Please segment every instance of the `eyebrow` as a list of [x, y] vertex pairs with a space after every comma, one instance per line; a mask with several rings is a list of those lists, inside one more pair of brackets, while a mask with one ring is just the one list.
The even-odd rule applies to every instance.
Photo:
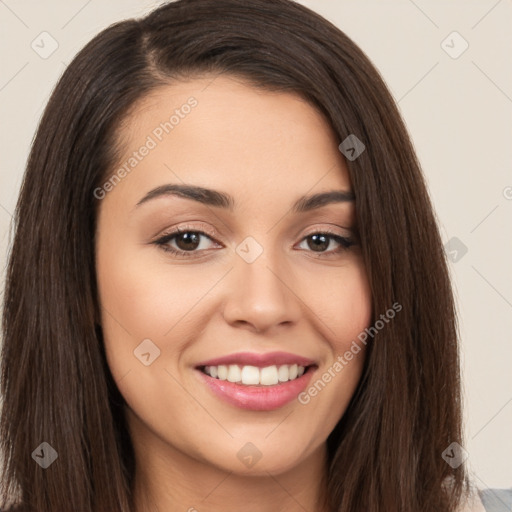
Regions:
[[[233, 197], [226, 193], [198, 186], [177, 184], [167, 184], [155, 188], [151, 190], [136, 204], [136, 208], [145, 203], [154, 199], [167, 196], [176, 196], [192, 200], [207, 205], [232, 211], [236, 203]], [[334, 190], [326, 192], [319, 193], [307, 196], [303, 196], [296, 200], [292, 206], [292, 213], [301, 213], [320, 208], [329, 204], [351, 202], [355, 201], [355, 194], [350, 190]]]

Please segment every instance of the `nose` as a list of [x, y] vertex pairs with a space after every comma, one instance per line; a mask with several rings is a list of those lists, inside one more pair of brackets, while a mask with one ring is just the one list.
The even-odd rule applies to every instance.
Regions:
[[244, 327], [259, 332], [265, 332], [286, 324], [293, 325], [300, 319], [303, 307], [303, 300], [299, 295], [297, 288], [297, 279], [295, 279], [284, 261], [278, 263], [276, 258], [271, 258], [265, 250], [262, 255], [252, 263], [248, 263], [239, 257], [234, 268], [230, 273], [229, 280], [226, 284], [228, 291], [223, 313], [225, 321], [236, 327]]

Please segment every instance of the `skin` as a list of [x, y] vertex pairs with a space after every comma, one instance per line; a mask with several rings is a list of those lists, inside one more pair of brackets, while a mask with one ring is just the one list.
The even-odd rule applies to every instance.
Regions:
[[[290, 214], [291, 205], [298, 197], [331, 190], [351, 190], [349, 175], [336, 138], [322, 114], [297, 95], [259, 90], [236, 78], [225, 76], [201, 77], [159, 88], [143, 98], [118, 130], [124, 149], [120, 166], [173, 111], [194, 95], [198, 103], [100, 202], [96, 239], [96, 259], [101, 319], [109, 368], [127, 404], [126, 415], [136, 454], [135, 502], [137, 511], [239, 511], [241, 502], [246, 511], [324, 511], [326, 440], [344, 412], [360, 378], [365, 356], [364, 348], [306, 405], [296, 400], [274, 411], [242, 410], [218, 398], [200, 380], [195, 366], [201, 361], [241, 351], [257, 352], [284, 351], [314, 359], [318, 366], [310, 382], [316, 382], [371, 322], [371, 293], [358, 245], [345, 250], [331, 237], [317, 250], [309, 237], [329, 228], [344, 237], [354, 236], [355, 202], [334, 203], [306, 213]], [[169, 194], [135, 206], [150, 189], [170, 183], [189, 183], [229, 193], [237, 201], [233, 212]], [[152, 242], [177, 227], [186, 225], [189, 230], [211, 230], [213, 240], [203, 234], [191, 257], [171, 255]], [[250, 264], [234, 250], [248, 235], [255, 239], [264, 252]], [[151, 339], [161, 354], [147, 367], [133, 353], [143, 339]], [[236, 455], [249, 442], [259, 449], [262, 458], [249, 468]], [[187, 250], [182, 238], [175, 237], [168, 245]]]

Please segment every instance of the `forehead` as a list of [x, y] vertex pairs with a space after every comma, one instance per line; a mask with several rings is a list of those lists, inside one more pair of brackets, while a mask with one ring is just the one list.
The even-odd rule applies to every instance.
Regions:
[[129, 173], [116, 188], [133, 197], [132, 202], [146, 190], [169, 183], [185, 183], [225, 190], [242, 202], [257, 202], [265, 196], [274, 198], [278, 195], [292, 197], [336, 188], [350, 190], [350, 179], [343, 157], [338, 149], [339, 141], [325, 118], [316, 108], [296, 94], [263, 90], [234, 77], [222, 75], [215, 77], [203, 77], [160, 87], [139, 101], [119, 127], [118, 136], [123, 150], [117, 167], [130, 163]]

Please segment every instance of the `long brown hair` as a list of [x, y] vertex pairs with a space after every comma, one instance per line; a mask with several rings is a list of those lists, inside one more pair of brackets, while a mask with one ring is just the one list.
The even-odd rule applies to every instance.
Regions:
[[[346, 161], [355, 195], [361, 248], [372, 292], [373, 322], [396, 301], [403, 309], [369, 344], [362, 378], [345, 414], [328, 439], [328, 499], [333, 512], [443, 512], [454, 511], [463, 491], [467, 490], [467, 475], [463, 464], [453, 470], [441, 456], [452, 442], [463, 444], [456, 315], [445, 255], [421, 169], [400, 114], [381, 76], [363, 52], [339, 29], [305, 7], [288, 0], [181, 0], [163, 5], [142, 19], [118, 22], [104, 30], [82, 49], [62, 75], [49, 101], [31, 150], [15, 214], [15, 235], [8, 263], [2, 329], [1, 391], [3, 402], [0, 429], [3, 458], [0, 503], [20, 502], [30, 511], [127, 512], [134, 509], [131, 494], [135, 462], [123, 414], [123, 401], [106, 364], [99, 318], [94, 252], [94, 239], [98, 201], [93, 192], [116, 167], [117, 129], [135, 103], [154, 88], [180, 78], [219, 73], [235, 75], [265, 89], [298, 93], [324, 114], [340, 142], [353, 133], [367, 148], [358, 158]], [[33, 461], [32, 453], [45, 441], [58, 453], [58, 460], [45, 470]]]

